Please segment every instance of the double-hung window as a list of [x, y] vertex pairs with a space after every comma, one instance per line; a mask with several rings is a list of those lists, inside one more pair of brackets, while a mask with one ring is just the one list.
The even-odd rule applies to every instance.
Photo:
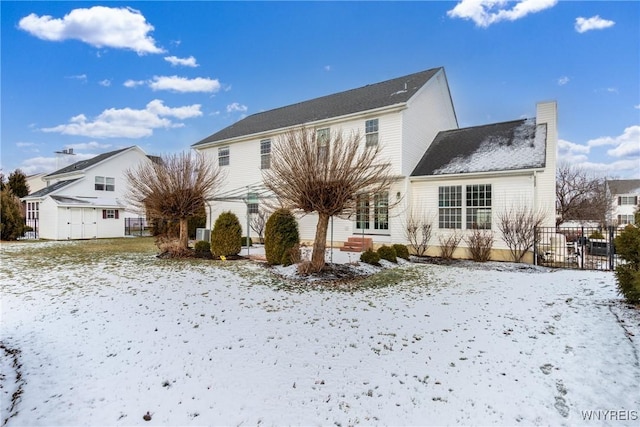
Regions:
[[218, 148], [218, 162], [219, 166], [228, 166], [230, 163], [230, 149], [227, 145], [226, 147], [222, 147]]
[[373, 119], [365, 121], [365, 134], [366, 146], [374, 146], [378, 144], [378, 119]]
[[261, 169], [269, 169], [271, 162], [270, 163], [271, 155], [271, 139], [260, 140], [260, 147], [261, 165]]
[[438, 197], [439, 213], [439, 228], [444, 229], [462, 229], [462, 186], [442, 186], [438, 188], [439, 193]]
[[483, 184], [479, 185], [466, 185], [466, 229], [491, 229], [491, 207], [492, 203], [491, 184]]
[[95, 190], [98, 191], [104, 191], [105, 189], [105, 177], [101, 176], [96, 176], [95, 179]]
[[622, 214], [618, 215], [618, 225], [622, 226], [623, 225], [634, 224], [634, 215], [627, 215]]
[[638, 204], [638, 200], [637, 196], [619, 196], [618, 199], [618, 205], [636, 205]]
[[113, 177], [96, 176], [95, 179], [94, 189], [97, 191], [115, 191], [115, 178]]

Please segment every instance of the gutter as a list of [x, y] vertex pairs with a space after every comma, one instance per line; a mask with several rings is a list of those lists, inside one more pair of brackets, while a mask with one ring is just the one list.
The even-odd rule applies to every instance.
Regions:
[[448, 174], [437, 175], [415, 176], [410, 176], [409, 179], [412, 182], [440, 181], [443, 180], [457, 180], [477, 178], [492, 177], [518, 176], [534, 174], [535, 177], [537, 172], [543, 172], [545, 168], [536, 168], [534, 169], [522, 169], [507, 171], [494, 171]]

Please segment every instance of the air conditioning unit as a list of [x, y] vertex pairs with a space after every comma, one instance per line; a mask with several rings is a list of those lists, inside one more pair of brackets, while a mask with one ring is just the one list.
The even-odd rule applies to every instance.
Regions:
[[196, 228], [196, 240], [199, 241], [205, 241], [209, 242], [210, 240], [210, 235], [211, 231], [210, 229], [200, 228]]

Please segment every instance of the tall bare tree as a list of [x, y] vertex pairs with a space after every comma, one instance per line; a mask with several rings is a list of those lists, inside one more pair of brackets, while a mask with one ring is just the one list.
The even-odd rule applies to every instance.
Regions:
[[604, 178], [595, 176], [589, 173], [583, 168], [566, 163], [558, 165], [556, 173], [556, 197], [557, 209], [556, 226], [570, 220], [587, 220], [605, 222], [606, 213], [610, 205], [610, 201], [606, 197]]
[[330, 217], [334, 216], [349, 218], [356, 212], [358, 196], [379, 194], [388, 191], [393, 181], [390, 163], [380, 160], [381, 147], [378, 143], [367, 147], [358, 131], [344, 137], [343, 132], [321, 133], [303, 127], [287, 132], [277, 139], [272, 147], [271, 169], [263, 169], [263, 179], [265, 184], [276, 196], [280, 204], [289, 209], [301, 210], [306, 213], [317, 212], [318, 220], [311, 261], [311, 270], [316, 272], [324, 268], [327, 231]]
[[223, 174], [204, 154], [183, 153], [164, 156], [158, 161], [144, 162], [124, 172], [129, 184], [127, 198], [132, 205], [146, 212], [148, 216], [179, 222], [180, 228], [179, 237], [180, 247], [188, 249], [188, 219], [200, 213], [205, 204], [205, 200], [211, 198], [223, 179]]

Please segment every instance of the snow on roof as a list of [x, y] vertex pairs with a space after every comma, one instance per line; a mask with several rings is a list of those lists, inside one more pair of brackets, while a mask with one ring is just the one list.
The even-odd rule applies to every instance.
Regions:
[[547, 124], [536, 124], [534, 119], [522, 120], [440, 132], [425, 154], [411, 176], [435, 175], [513, 170], [544, 167], [545, 163]]

